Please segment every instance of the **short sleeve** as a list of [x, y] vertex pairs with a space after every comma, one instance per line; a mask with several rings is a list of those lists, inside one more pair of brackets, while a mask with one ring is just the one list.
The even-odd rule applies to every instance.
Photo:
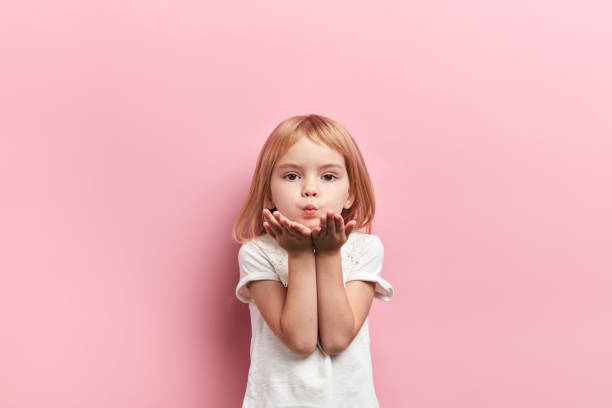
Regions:
[[381, 277], [382, 268], [384, 256], [384, 248], [380, 238], [374, 235], [367, 235], [365, 239], [364, 245], [360, 247], [360, 252], [356, 254], [357, 262], [348, 274], [346, 281], [358, 280], [376, 282], [375, 292], [374, 296], [379, 299], [385, 301], [391, 300], [393, 296], [393, 289], [390, 283]]
[[250, 291], [247, 285], [249, 282], [259, 280], [272, 280], [281, 281], [274, 268], [267, 258], [262, 249], [251, 241], [242, 245], [239, 250], [238, 256], [238, 260], [240, 272], [240, 276], [239, 281], [236, 287], [236, 295], [239, 300], [245, 303], [249, 303], [254, 301], [251, 296]]

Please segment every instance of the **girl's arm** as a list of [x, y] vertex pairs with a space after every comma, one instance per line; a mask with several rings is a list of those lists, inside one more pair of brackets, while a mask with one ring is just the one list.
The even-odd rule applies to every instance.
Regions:
[[309, 229], [297, 223], [291, 222], [277, 211], [273, 214], [266, 208], [263, 213], [265, 219], [264, 228], [288, 253], [288, 288], [284, 288], [278, 281], [255, 281], [251, 283], [250, 288], [253, 298], [263, 318], [274, 333], [289, 349], [303, 356], [307, 356], [313, 353], [317, 345], [317, 306], [315, 260]]
[[345, 289], [343, 282], [342, 269], [340, 250], [329, 252], [318, 252], [315, 256], [319, 330], [319, 335], [321, 339], [321, 344], [326, 353], [330, 355], [338, 354], [347, 348], [359, 331], [367, 316], [374, 296], [375, 283], [355, 280], [348, 282]]
[[313, 250], [308, 251], [288, 253], [288, 280], [287, 295], [280, 321], [280, 327], [282, 331], [298, 349], [309, 355], [315, 351], [317, 344], [318, 328], [315, 259]]
[[289, 253], [288, 261], [289, 273], [289, 281], [287, 289], [278, 281], [263, 280], [250, 282], [249, 286], [252, 296], [262, 316], [275, 335], [292, 351], [302, 356], [308, 356], [315, 351], [317, 343], [317, 305], [315, 263], [314, 253], [310, 251], [301, 253]]

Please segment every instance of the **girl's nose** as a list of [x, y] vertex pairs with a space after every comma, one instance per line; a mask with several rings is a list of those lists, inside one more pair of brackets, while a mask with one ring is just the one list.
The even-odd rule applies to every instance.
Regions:
[[311, 181], [306, 180], [304, 183], [302, 190], [302, 195], [308, 197], [316, 197], [318, 194], [317, 188], [315, 183]]

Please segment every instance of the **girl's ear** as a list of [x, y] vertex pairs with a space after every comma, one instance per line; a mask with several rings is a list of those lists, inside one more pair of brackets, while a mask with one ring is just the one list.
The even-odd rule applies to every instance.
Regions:
[[346, 209], [350, 209], [354, 201], [354, 197], [352, 193], [351, 194], [350, 192], [349, 197], [346, 202], [344, 208]]

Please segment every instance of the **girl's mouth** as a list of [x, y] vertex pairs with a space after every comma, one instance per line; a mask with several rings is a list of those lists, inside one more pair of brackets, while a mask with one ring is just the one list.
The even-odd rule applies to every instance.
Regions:
[[314, 216], [317, 212], [317, 210], [315, 209], [305, 209], [307, 210], [303, 210], [303, 214], [306, 216], [310, 217]]

